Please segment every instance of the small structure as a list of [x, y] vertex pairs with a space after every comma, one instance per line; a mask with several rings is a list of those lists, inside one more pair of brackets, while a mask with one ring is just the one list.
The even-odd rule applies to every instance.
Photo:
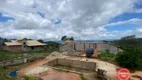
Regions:
[[11, 42], [5, 42], [4, 45], [4, 49], [10, 51], [16, 52], [23, 51], [34, 51], [43, 50], [45, 45], [46, 45], [46, 44], [38, 42], [37, 40], [31, 40], [21, 39], [19, 40], [11, 40]]

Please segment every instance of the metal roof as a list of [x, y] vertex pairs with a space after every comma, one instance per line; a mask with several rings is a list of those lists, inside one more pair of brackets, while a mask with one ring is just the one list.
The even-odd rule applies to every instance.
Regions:
[[[35, 40], [28, 40], [26, 41], [25, 41], [27, 46], [43, 46], [47, 44], [41, 43], [39, 41]], [[24, 43], [14, 40], [10, 41], [12, 42], [5, 42], [5, 45], [9, 46], [22, 45]]]

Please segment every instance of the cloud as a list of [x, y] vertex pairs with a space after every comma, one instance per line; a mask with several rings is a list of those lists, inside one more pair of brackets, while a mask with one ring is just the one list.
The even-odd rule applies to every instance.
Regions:
[[135, 18], [128, 20], [124, 21], [120, 21], [108, 24], [104, 25], [105, 27], [110, 26], [114, 26], [124, 24], [128, 23], [133, 24], [138, 24], [142, 23], [142, 19]]
[[[43, 38], [41, 39], [51, 40], [55, 40], [59, 39], [64, 35], [74, 36], [76, 40], [77, 39], [97, 39], [116, 38], [115, 35], [110, 33], [105, 29], [103, 25], [107, 26], [111, 26], [121, 24], [128, 22], [136, 22], [137, 19], [133, 19], [129, 21], [106, 24], [107, 23], [113, 18], [121, 14], [135, 10], [133, 6], [134, 4], [139, 2], [139, 0], [1, 0], [0, 3], [0, 9], [3, 14], [6, 15], [15, 19], [14, 21], [4, 23], [0, 23], [0, 27], [4, 27], [0, 29], [3, 33], [0, 36], [3, 36], [9, 38], [17, 38], [21, 36], [28, 37], [36, 39]], [[56, 20], [57, 19], [61, 20], [60, 24], [56, 25], [51, 22], [52, 20]]]

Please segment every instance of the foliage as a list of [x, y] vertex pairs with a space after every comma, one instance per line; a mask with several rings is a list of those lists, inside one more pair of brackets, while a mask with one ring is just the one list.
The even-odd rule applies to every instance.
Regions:
[[14, 53], [6, 51], [1, 51], [0, 54], [0, 61], [5, 60], [17, 59], [23, 57], [23, 55], [18, 53]]
[[[25, 57], [24, 53], [22, 52], [14, 52], [4, 51], [0, 51], [0, 61], [9, 60], [19, 59]], [[30, 51], [26, 52], [28, 54], [25, 56], [31, 57], [29, 56], [40, 55], [47, 56], [52, 52], [40, 51]]]
[[41, 39], [37, 40], [42, 43], [43, 43], [45, 42]]
[[66, 35], [62, 37], [61, 40], [63, 41], [67, 40], [67, 36]]
[[124, 50], [123, 51], [122, 53], [117, 55], [115, 59], [118, 64], [123, 67], [133, 69], [139, 69], [137, 68], [142, 69], [141, 65], [142, 67], [142, 59], [141, 61], [142, 57], [142, 48], [141, 50], [142, 46], [142, 38], [136, 38], [136, 36], [134, 35], [130, 35], [132, 36], [126, 36], [121, 38], [120, 40], [114, 41], [111, 43], [113, 44], [120, 47], [120, 48]]
[[88, 80], [83, 74], [79, 74], [81, 78], [81, 80]]
[[63, 41], [70, 40], [74, 41], [74, 38], [72, 37], [67, 37], [66, 35], [62, 37], [61, 40]]
[[74, 41], [74, 38], [72, 37], [68, 40], [70, 40]]
[[1, 73], [0, 74], [0, 80], [16, 80], [16, 78], [9, 75], [9, 73], [16, 70], [16, 71], [30, 64], [31, 63], [24, 63], [26, 64], [21, 64], [13, 66], [1, 67], [0, 68]]
[[110, 51], [104, 51], [106, 52], [102, 52], [102, 53], [98, 55], [98, 59], [99, 58], [103, 60], [113, 60], [115, 56], [115, 54], [108, 52]]
[[3, 43], [9, 41], [5, 38], [1, 38], [0, 36], [0, 47], [5, 44]]
[[37, 78], [30, 76], [24, 76], [24, 80], [39, 80]]
[[136, 69], [138, 67], [137, 60], [138, 62], [138, 58], [134, 55], [136, 54], [132, 53], [124, 51], [123, 53], [119, 54], [118, 53], [115, 59], [117, 63], [118, 62], [120, 66], [125, 67], [123, 68]]
[[46, 42], [47, 46], [46, 47], [48, 51], [58, 51], [59, 50], [59, 46], [60, 44], [56, 42], [50, 41]]

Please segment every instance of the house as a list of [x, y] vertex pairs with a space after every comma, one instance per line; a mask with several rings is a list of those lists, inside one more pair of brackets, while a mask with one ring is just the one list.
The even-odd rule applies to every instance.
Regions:
[[115, 46], [101, 42], [73, 42], [67, 41], [69, 42], [64, 42], [64, 43], [60, 45], [60, 51], [84, 51], [88, 48], [94, 48], [94, 51], [95, 55], [96, 55], [107, 50], [112, 53], [116, 54], [121, 51], [121, 49]]
[[37, 40], [28, 40], [24, 39], [20, 39], [18, 40], [11, 40], [11, 42], [5, 42], [4, 45], [4, 50], [12, 51], [14, 52], [18, 52], [21, 51], [19, 52], [24, 51], [36, 51], [43, 50], [45, 45], [46, 45], [46, 44], [38, 42]]

